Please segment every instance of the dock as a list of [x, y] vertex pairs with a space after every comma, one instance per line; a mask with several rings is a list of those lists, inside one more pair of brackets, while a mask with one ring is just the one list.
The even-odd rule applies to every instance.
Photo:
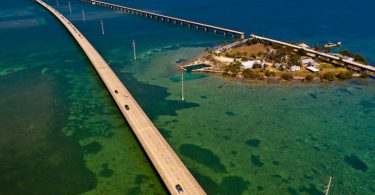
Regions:
[[269, 38], [256, 35], [252, 34], [250, 37], [254, 39], [259, 40], [263, 42], [274, 43], [293, 48], [294, 49], [298, 50], [302, 49], [306, 51], [306, 53], [313, 56], [314, 57], [324, 57], [332, 61], [340, 62], [341, 60], [344, 64], [344, 66], [348, 66], [349, 65], [357, 68], [363, 71], [368, 71], [372, 73], [375, 73], [375, 67], [370, 65], [365, 65], [357, 62], [346, 60], [336, 56], [318, 51], [311, 49], [305, 48], [289, 43]]
[[55, 16], [67, 29], [85, 53], [108, 90], [124, 117], [127, 121], [150, 160], [160, 176], [165, 185], [171, 194], [179, 194], [176, 185], [180, 185], [186, 195], [202, 195], [206, 194], [199, 184], [157, 129], [133, 97], [106, 62], [80, 31], [66, 18], [60, 13], [46, 3], [40, 0], [34, 0]]
[[178, 24], [181, 26], [186, 26], [190, 28], [201, 29], [207, 32], [221, 33], [225, 36], [230, 36], [234, 38], [238, 38], [243, 39], [245, 38], [245, 33], [240, 31], [232, 30], [207, 24], [199, 23], [201, 22], [196, 22], [179, 18], [164, 15], [137, 9], [123, 6], [95, 0], [80, 0], [83, 2], [98, 6], [100, 6], [113, 9], [117, 11], [133, 14], [143, 16], [162, 21], [166, 21], [171, 23]]

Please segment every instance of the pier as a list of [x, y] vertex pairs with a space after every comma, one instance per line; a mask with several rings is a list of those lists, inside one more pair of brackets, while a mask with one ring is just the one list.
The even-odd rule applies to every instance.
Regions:
[[168, 16], [155, 13], [137, 9], [109, 3], [101, 1], [93, 0], [82, 0], [80, 1], [94, 5], [95, 5], [113, 9], [117, 11], [133, 14], [143, 16], [162, 21], [166, 21], [177, 25], [178, 24], [181, 26], [186, 26], [189, 28], [201, 29], [207, 32], [210, 31], [216, 33], [221, 33], [225, 36], [230, 36], [234, 38], [239, 38], [244, 40], [245, 36], [244, 32], [241, 32], [224, 28], [192, 21]]
[[368, 71], [372, 73], [375, 73], [375, 67], [370, 65], [365, 65], [357, 62], [346, 60], [336, 56], [318, 51], [311, 49], [302, 47], [289, 43], [269, 38], [256, 35], [253, 34], [249, 37], [251, 38], [262, 41], [263, 42], [274, 43], [293, 48], [293, 49], [298, 50], [302, 49], [306, 51], [307, 54], [313, 57], [324, 57], [328, 59], [328, 61], [332, 61], [331, 62], [335, 61], [337, 65], [341, 60], [344, 64], [345, 67], [349, 65], [359, 69], [362, 71]]
[[179, 194], [177, 185], [180, 185], [183, 190], [183, 194], [194, 195], [202, 195], [206, 194], [199, 184], [160, 133], [120, 80], [101, 56], [80, 31], [67, 19], [63, 15], [43, 1], [39, 0], [34, 0], [55, 16], [67, 29], [85, 53], [108, 90], [123, 115], [132, 129], [138, 140], [141, 145], [159, 174], [165, 185], [171, 194]]

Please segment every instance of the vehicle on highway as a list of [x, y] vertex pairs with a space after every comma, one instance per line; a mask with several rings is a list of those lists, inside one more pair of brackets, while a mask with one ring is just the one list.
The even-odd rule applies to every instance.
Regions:
[[118, 91], [116, 90], [113, 91], [117, 94], [118, 94]]
[[184, 192], [181, 186], [179, 185], [181, 184], [177, 184], [175, 187], [179, 194], [182, 194]]
[[125, 109], [127, 110], [131, 110], [130, 109], [128, 105], [125, 105]]

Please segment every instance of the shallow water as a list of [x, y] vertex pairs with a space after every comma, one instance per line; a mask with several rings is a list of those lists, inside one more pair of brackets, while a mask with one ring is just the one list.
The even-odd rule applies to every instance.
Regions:
[[[139, 17], [114, 12], [110, 10], [72, 1], [73, 13], [69, 14], [66, 1], [60, 1], [58, 9], [74, 22], [104, 57], [141, 105], [170, 144], [209, 194], [322, 194], [329, 177], [333, 176], [332, 194], [371, 194], [375, 193], [374, 178], [375, 156], [374, 150], [375, 84], [374, 80], [357, 80], [324, 84], [253, 84], [229, 80], [215, 75], [200, 73], [185, 73], [185, 102], [181, 102], [180, 70], [175, 66], [179, 62], [193, 58], [207, 47], [211, 47], [229, 40], [221, 36], [169, 25]], [[0, 15], [2, 22], [37, 18], [43, 21], [40, 25], [0, 29], [1, 40], [4, 46], [0, 48], [0, 92], [0, 122], [0, 187], [2, 194], [75, 194], [167, 194], [166, 190], [111, 98], [84, 55], [60, 24], [48, 13], [30, 1], [10, 2], [6, 1]], [[367, 31], [352, 30], [364, 22], [374, 22], [369, 11], [372, 2], [358, 4], [350, 0], [344, 1], [335, 8], [340, 12], [348, 7], [364, 11], [347, 13], [347, 18], [352, 17], [362, 22], [347, 22], [321, 6], [321, 15], [306, 15], [305, 19], [310, 25], [301, 22], [291, 23], [303, 13], [288, 13], [298, 4], [282, 3], [287, 7], [283, 17], [275, 17], [281, 2], [267, 3], [267, 10], [263, 1], [239, 2], [240, 6], [219, 1], [215, 3], [202, 1], [174, 2], [164, 0], [157, 2], [142, 1], [121, 3], [158, 12], [228, 27], [297, 41], [302, 39], [317, 43], [333, 40], [343, 41], [346, 47], [365, 54], [369, 61], [374, 62], [373, 26], [369, 26]], [[134, 62], [131, 44], [136, 39], [138, 60]], [[101, 36], [99, 19], [103, 19], [107, 34]], [[81, 21], [81, 9], [85, 10], [87, 21]], [[307, 13], [316, 13], [314, 7], [307, 6]], [[217, 13], [224, 13], [233, 16], [223, 18]], [[336, 1], [323, 1], [329, 6]], [[204, 12], [196, 12], [197, 8], [205, 8]], [[323, 19], [329, 16], [334, 18], [329, 21]], [[279, 28], [287, 24], [288, 28]], [[242, 18], [240, 23], [235, 18]]]

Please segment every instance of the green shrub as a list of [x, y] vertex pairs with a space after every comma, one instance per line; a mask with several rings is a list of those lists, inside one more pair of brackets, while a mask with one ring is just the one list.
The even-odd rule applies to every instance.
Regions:
[[305, 76], [305, 80], [309, 82], [313, 80], [314, 79], [314, 75], [310, 74], [309, 74]]
[[341, 72], [336, 75], [336, 77], [339, 79], [343, 79], [341, 80], [346, 79], [352, 78], [353, 72], [351, 71], [344, 71], [346, 72]]
[[247, 42], [246, 41], [247, 45], [251, 45], [259, 43], [258, 42], [258, 40], [254, 38], [251, 39], [250, 38]]
[[341, 54], [345, 56], [351, 57], [352, 55], [350, 51], [348, 50], [342, 50], [341, 52], [340, 50], [340, 54]]
[[361, 78], [368, 78], [369, 76], [369, 74], [365, 72], [364, 71], [361, 75]]
[[360, 55], [362, 54], [357, 53], [353, 55], [354, 60], [360, 62], [366, 63], [367, 64], [366, 60], [365, 60], [364, 56]]
[[237, 75], [240, 71], [241, 67], [241, 63], [239, 62], [234, 62], [230, 64], [226, 66], [225, 66], [224, 70], [227, 72], [229, 72], [235, 75]]
[[274, 77], [275, 76], [275, 72], [269, 70], [265, 70], [264, 74], [266, 75], [264, 76], [270, 77]]
[[299, 49], [297, 53], [298, 55], [302, 56], [306, 56], [307, 54], [307, 52], [303, 49]]
[[257, 71], [250, 69], [246, 69], [242, 71], [242, 75], [244, 78], [255, 79], [263, 79], [264, 77], [265, 76], [261, 73]]
[[293, 75], [289, 73], [285, 73], [281, 75], [281, 78], [285, 80], [288, 80], [289, 81], [293, 79]]
[[333, 81], [335, 78], [335, 74], [331, 72], [328, 72], [324, 73], [322, 76], [321, 74], [321, 78], [329, 81]]
[[292, 54], [294, 55], [290, 55], [288, 59], [288, 65], [292, 65], [291, 66], [293, 65], [300, 66], [302, 65], [300, 61], [301, 56], [297, 54]]
[[255, 62], [253, 65], [253, 69], [261, 69], [262, 67], [262, 65], [258, 63]]

